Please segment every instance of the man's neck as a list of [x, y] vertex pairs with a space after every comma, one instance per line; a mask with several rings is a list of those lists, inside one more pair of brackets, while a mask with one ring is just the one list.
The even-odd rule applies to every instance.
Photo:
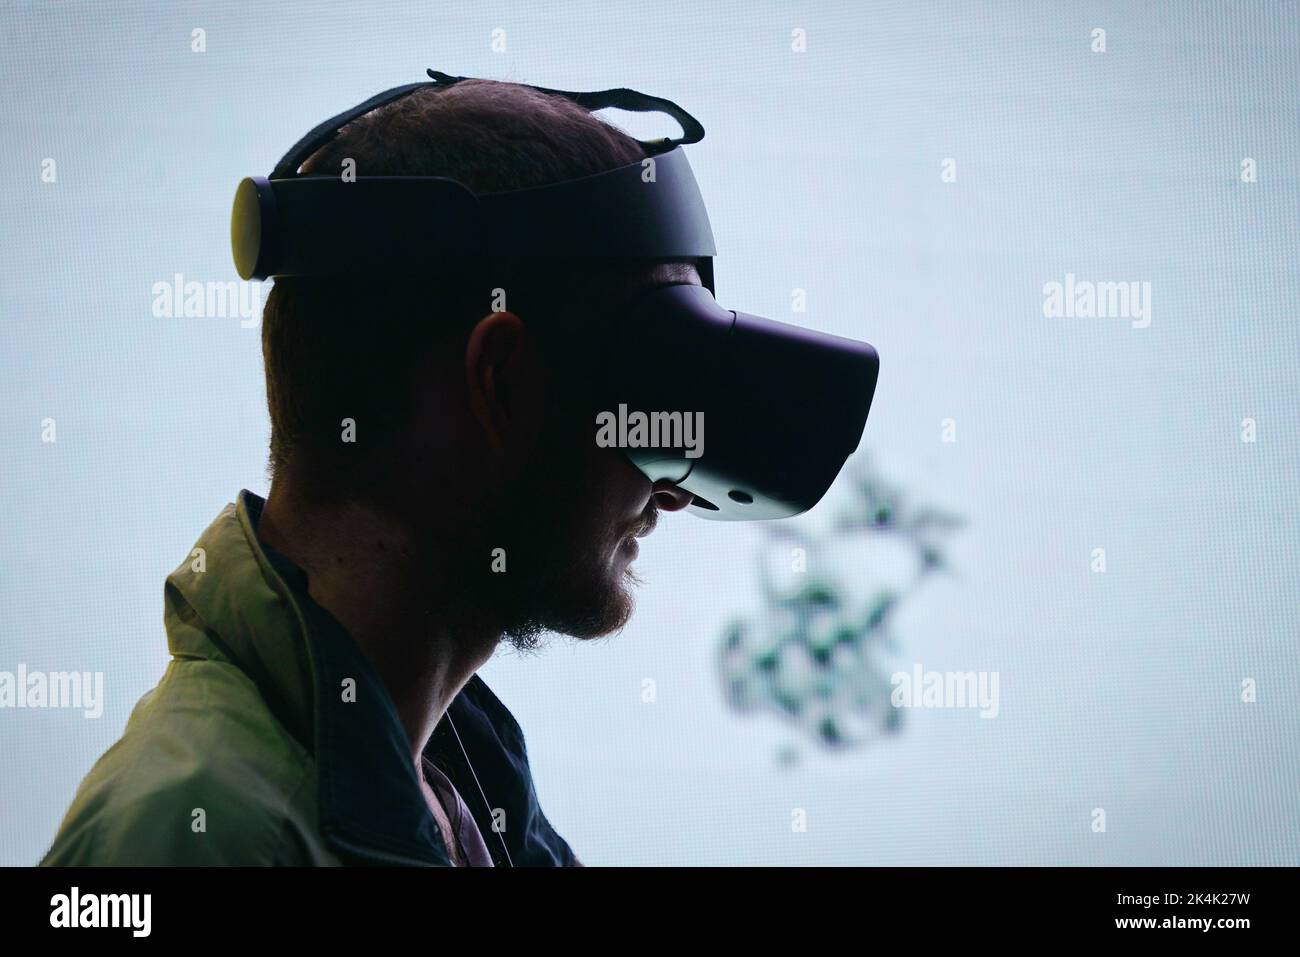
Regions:
[[351, 502], [325, 505], [305, 501], [277, 483], [268, 495], [258, 528], [258, 537], [303, 569], [308, 577], [310, 597], [343, 625], [375, 668], [393, 700], [411, 744], [413, 761], [418, 764], [427, 742], [451, 702], [476, 671], [489, 659], [501, 637], [501, 630], [482, 625], [456, 625], [446, 613], [457, 597], [447, 594], [446, 562], [465, 559], [451, 554], [438, 555], [424, 543], [413, 543], [407, 533], [372, 507]]

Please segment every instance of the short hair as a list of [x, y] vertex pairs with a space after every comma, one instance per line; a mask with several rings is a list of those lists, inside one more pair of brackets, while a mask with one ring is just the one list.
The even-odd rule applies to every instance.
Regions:
[[[493, 261], [490, 287], [467, 280], [328, 279], [287, 277], [276, 280], [263, 308], [262, 341], [271, 429], [269, 471], [273, 480], [298, 454], [309, 462], [314, 484], [336, 490], [364, 484], [374, 468], [382, 468], [383, 452], [413, 412], [415, 365], [440, 344], [462, 343], [472, 325], [491, 311], [492, 287], [506, 288], [508, 309], [519, 314], [549, 360], [577, 362], [589, 354], [578, 342], [593, 339], [588, 325], [606, 290], [621, 290], [650, 263], [621, 261], [611, 265], [551, 259]], [[421, 175], [453, 177], [477, 193], [541, 186], [630, 164], [646, 156], [640, 143], [570, 100], [516, 84], [467, 78], [450, 86], [424, 88], [354, 119], [301, 166], [303, 175], [342, 175], [344, 160], [354, 161], [356, 175]], [[356, 421], [356, 442], [341, 442], [344, 418]]]

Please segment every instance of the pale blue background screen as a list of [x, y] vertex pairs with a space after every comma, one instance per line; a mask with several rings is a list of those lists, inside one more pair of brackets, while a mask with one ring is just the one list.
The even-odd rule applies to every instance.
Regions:
[[[415, 4], [358, 4], [3, 5], [3, 149], [0, 153], [0, 483], [0, 669], [103, 672], [104, 714], [93, 720], [72, 709], [0, 709], [0, 864], [32, 863], [44, 852], [80, 780], [166, 666], [161, 583], [241, 486], [265, 495], [267, 420], [257, 321], [155, 317], [155, 282], [235, 280], [228, 244], [229, 204], [241, 176], [264, 173], [314, 124], [382, 89], [422, 79], [425, 68], [573, 90], [626, 86], [680, 102], [708, 131], [688, 152], [714, 222], [718, 295], [723, 305], [871, 342], [882, 357], [879, 389], [858, 457], [822, 505], [784, 530], [669, 516], [642, 548], [638, 610], [622, 636], [583, 645], [558, 639], [538, 658], [499, 654], [482, 673], [524, 726], [539, 794], [550, 820], [589, 864], [1295, 864], [1300, 847], [1298, 380], [1297, 248], [1300, 9], [1295, 3], [757, 4]], [[896, 597], [844, 665], [856, 697], [829, 710], [808, 702], [826, 676], [791, 637], [837, 626], [779, 598], [788, 572], [825, 583], [849, 626], [882, 595]], [[998, 676], [996, 717], [968, 707], [893, 708], [890, 675], [915, 669]], [[1149, 325], [1125, 316], [1045, 316], [1045, 284], [1068, 278], [1149, 288]], [[731, 661], [720, 651], [735, 622], [755, 654]], [[649, 117], [638, 135], [676, 132], [670, 119]], [[855, 511], [881, 518], [878, 528], [841, 527]], [[780, 378], [754, 405], [782, 401]]]

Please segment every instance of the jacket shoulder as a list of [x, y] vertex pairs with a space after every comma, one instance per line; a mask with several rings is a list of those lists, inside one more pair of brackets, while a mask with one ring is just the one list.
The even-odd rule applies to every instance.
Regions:
[[251, 680], [230, 662], [217, 659], [172, 659], [162, 680], [136, 704], [122, 736], [97, 762], [82, 783], [42, 864], [47, 866], [88, 865], [205, 865], [312, 864], [327, 853], [315, 837], [315, 766], [307, 752], [274, 717]]

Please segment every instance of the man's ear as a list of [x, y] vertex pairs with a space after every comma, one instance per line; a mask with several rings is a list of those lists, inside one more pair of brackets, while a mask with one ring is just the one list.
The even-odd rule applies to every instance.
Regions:
[[522, 320], [511, 312], [496, 312], [482, 318], [470, 332], [465, 353], [465, 368], [469, 406], [472, 414], [480, 424], [489, 447], [498, 454], [504, 449], [510, 437], [511, 429], [519, 425], [521, 401], [528, 387], [526, 380], [529, 370], [529, 345]]

